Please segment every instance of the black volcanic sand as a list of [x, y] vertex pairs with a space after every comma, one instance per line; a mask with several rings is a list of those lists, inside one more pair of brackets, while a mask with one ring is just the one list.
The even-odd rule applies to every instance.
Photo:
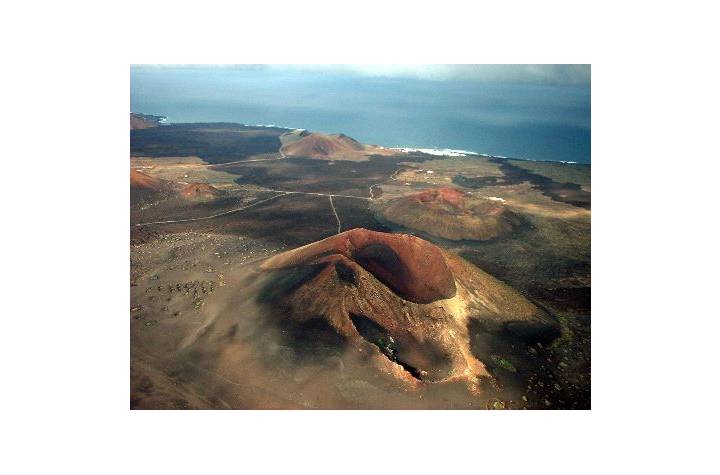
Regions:
[[[536, 304], [551, 313], [561, 323], [562, 335], [549, 345], [541, 346], [530, 344], [512, 343], [490, 338], [499, 345], [493, 352], [510, 362], [518, 369], [517, 374], [506, 371], [501, 366], [492, 372], [500, 379], [505, 378], [507, 384], [516, 384], [516, 377], [525, 377], [530, 388], [525, 393], [531, 407], [553, 409], [590, 408], [590, 224], [556, 219], [534, 219], [530, 217], [531, 225], [501, 240], [485, 242], [464, 243], [464, 248], [454, 250], [464, 258], [515, 288]], [[478, 344], [472, 348], [477, 354], [490, 346], [488, 337], [481, 327], [470, 334]]]
[[469, 326], [471, 349], [474, 355], [483, 362], [496, 380], [497, 388], [503, 396], [501, 400], [506, 408], [559, 409], [590, 409], [590, 389], [589, 316], [585, 322], [573, 323], [563, 336], [548, 345], [548, 343], [524, 341], [512, 335], [498, 333], [484, 328], [481, 323], [471, 319]]
[[131, 156], [162, 157], [198, 156], [209, 163], [222, 163], [239, 160], [255, 155], [267, 153], [277, 153], [281, 145], [278, 137], [288, 130], [272, 127], [256, 127], [224, 123], [212, 123], [192, 124], [166, 125], [144, 129], [131, 130]]
[[235, 192], [231, 195], [226, 195], [209, 201], [192, 201], [177, 195], [158, 200], [153, 205], [141, 210], [136, 207], [131, 207], [131, 224], [183, 219], [189, 219], [205, 217], [215, 214], [230, 211], [276, 195], [270, 192]]
[[340, 197], [334, 197], [333, 200], [336, 211], [341, 221], [342, 226], [341, 231], [345, 231], [356, 228], [364, 228], [372, 231], [387, 232], [391, 232], [390, 228], [382, 224], [375, 216], [369, 207], [367, 201]]
[[[248, 184], [289, 191], [300, 191], [366, 197], [370, 197], [369, 186], [386, 181], [397, 169], [402, 167], [401, 162], [428, 160], [430, 156], [420, 156], [404, 155], [396, 157], [372, 157], [367, 161], [361, 162], [339, 161], [329, 161], [299, 158], [292, 158], [279, 161], [232, 164], [219, 167], [217, 169], [240, 176], [236, 181], [240, 185]], [[374, 194], [379, 197], [380, 189], [374, 188]]]
[[555, 201], [561, 202], [586, 209], [590, 209], [591, 194], [583, 189], [577, 183], [559, 183], [548, 177], [523, 169], [512, 164], [507, 160], [493, 157], [488, 160], [498, 165], [504, 176], [500, 177], [489, 176], [483, 177], [467, 177], [460, 175], [453, 177], [453, 182], [463, 187], [479, 189], [491, 186], [519, 184], [526, 181], [532, 184], [534, 188]]
[[589, 314], [590, 308], [589, 294], [590, 258], [590, 223], [567, 220], [526, 216], [529, 225], [503, 238], [485, 242], [466, 242], [460, 247], [456, 247], [456, 252], [479, 267], [511, 285], [531, 297], [547, 302], [557, 309]]
[[[265, 192], [240, 205], [244, 205], [274, 196], [278, 197], [237, 213], [233, 213], [207, 220], [146, 226], [134, 226], [131, 233], [135, 240], [146, 240], [142, 236], [181, 232], [191, 230], [198, 232], [245, 236], [264, 240], [270, 243], [292, 247], [297, 247], [337, 234], [337, 221], [332, 211], [328, 197], [322, 196], [295, 194], [285, 195], [269, 192]], [[350, 198], [335, 197], [333, 201], [344, 230], [360, 227], [378, 231], [388, 231], [384, 226], [377, 222], [368, 208], [367, 201]], [[206, 215], [222, 211], [227, 207], [208, 203], [196, 204]], [[203, 215], [194, 211], [192, 215]]]

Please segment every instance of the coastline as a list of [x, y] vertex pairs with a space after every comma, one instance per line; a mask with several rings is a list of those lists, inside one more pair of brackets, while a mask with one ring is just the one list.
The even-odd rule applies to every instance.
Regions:
[[[540, 162], [557, 163], [569, 165], [591, 166], [591, 163], [562, 160], [546, 160], [527, 158], [512, 157], [501, 155], [494, 155], [473, 151], [458, 149], [423, 147], [399, 146], [378, 146], [383, 149], [392, 150], [408, 153], [423, 153], [440, 157], [468, 157], [477, 156], [485, 158], [490, 158], [506, 160], [514, 160], [534, 162]], [[235, 124], [247, 127], [251, 127], [274, 128], [286, 130], [289, 132], [298, 131], [304, 131], [308, 129], [272, 124], [248, 124], [237, 122]], [[133, 114], [156, 118], [158, 125], [165, 126], [184, 124], [188, 122], [172, 122], [168, 116], [130, 112]], [[222, 123], [220, 122], [196, 122], [205, 124]]]

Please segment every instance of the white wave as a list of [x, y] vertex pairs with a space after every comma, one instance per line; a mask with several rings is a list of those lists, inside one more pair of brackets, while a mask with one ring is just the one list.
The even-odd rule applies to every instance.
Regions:
[[450, 149], [421, 148], [406, 147], [391, 147], [390, 150], [395, 150], [406, 153], [418, 152], [427, 154], [432, 155], [439, 156], [462, 157], [470, 155], [476, 156], [478, 154], [474, 152], [464, 150]]

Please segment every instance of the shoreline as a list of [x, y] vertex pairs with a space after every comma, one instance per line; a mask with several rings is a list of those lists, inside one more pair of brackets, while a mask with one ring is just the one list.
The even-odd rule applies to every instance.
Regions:
[[[557, 163], [569, 165], [591, 166], [591, 163], [587, 163], [574, 161], [556, 160], [546, 160], [527, 158], [510, 157], [501, 155], [495, 155], [466, 150], [445, 148], [420, 147], [400, 146], [378, 146], [383, 149], [392, 150], [408, 153], [418, 152], [441, 157], [467, 157], [477, 156], [485, 158], [492, 158], [506, 160], [514, 160], [534, 162], [542, 162]], [[204, 122], [172, 122], [167, 116], [130, 112], [133, 114], [157, 117], [159, 126], [176, 125], [190, 123], [206, 124], [221, 123], [229, 123], [227, 122], [216, 122], [212, 121]], [[309, 129], [283, 126], [274, 124], [248, 124], [237, 122], [228, 122], [247, 127], [257, 127], [283, 129], [289, 132], [296, 131], [305, 131]]]

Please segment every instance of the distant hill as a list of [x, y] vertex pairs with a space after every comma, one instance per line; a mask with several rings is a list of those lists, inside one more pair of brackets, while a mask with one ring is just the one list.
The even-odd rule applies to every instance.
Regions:
[[131, 130], [147, 129], [148, 128], [158, 127], [160, 123], [164, 118], [159, 116], [155, 116], [135, 113], [130, 113], [130, 126]]
[[339, 160], [360, 161], [367, 160], [370, 155], [388, 155], [394, 153], [386, 149], [380, 147], [364, 145], [354, 139], [343, 134], [336, 134], [330, 135], [318, 133], [310, 133], [295, 141], [283, 146], [281, 150], [285, 156], [290, 157], [310, 158], [324, 160]]
[[145, 203], [169, 197], [176, 193], [176, 186], [171, 182], [153, 177], [136, 169], [130, 169], [130, 195], [131, 203]]
[[220, 196], [222, 192], [214, 187], [206, 183], [190, 183], [182, 189], [181, 194], [184, 198], [201, 201], [212, 200]]
[[221, 196], [225, 193], [207, 183], [191, 183], [183, 186], [183, 184], [157, 178], [142, 172], [136, 169], [131, 169], [130, 174], [131, 203], [145, 202], [178, 197], [193, 201], [211, 201]]
[[160, 192], [169, 188], [169, 182], [151, 176], [136, 169], [130, 169], [130, 186], [134, 189]]

